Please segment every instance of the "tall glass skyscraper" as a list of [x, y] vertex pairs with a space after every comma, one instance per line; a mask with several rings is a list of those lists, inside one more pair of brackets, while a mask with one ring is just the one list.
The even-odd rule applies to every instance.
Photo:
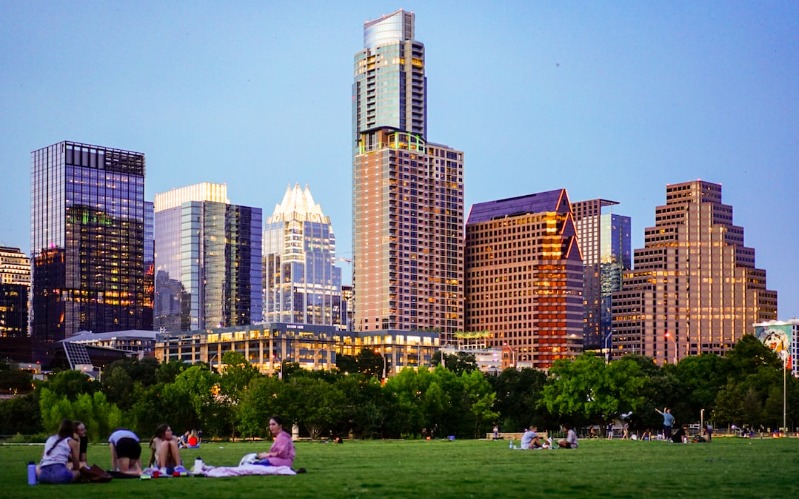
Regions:
[[353, 110], [353, 236], [354, 268], [353, 283], [355, 299], [354, 327], [356, 331], [433, 329], [439, 331], [445, 342], [464, 327], [463, 289], [464, 285], [463, 241], [463, 152], [427, 141], [427, 93], [424, 45], [414, 39], [414, 14], [400, 10], [364, 24], [364, 47], [354, 58]]
[[262, 270], [261, 265], [262, 209], [230, 204], [227, 198], [227, 190], [224, 184], [202, 183], [156, 194], [154, 201], [155, 221], [155, 285], [154, 328], [170, 331], [185, 331], [250, 324], [262, 320]]
[[584, 290], [584, 349], [611, 348], [612, 313], [611, 315], [612, 293], [621, 289], [623, 271], [631, 269], [631, 217], [614, 214], [608, 208], [619, 203], [603, 199], [594, 199], [586, 201], [572, 202], [572, 209], [585, 271]]
[[276, 205], [273, 215], [266, 221], [263, 240], [264, 282], [264, 322], [283, 322], [322, 325], [334, 325], [347, 324], [342, 320], [341, 297], [341, 269], [335, 266], [335, 238], [329, 216], [324, 215], [319, 204], [315, 203], [308, 187], [303, 190], [297, 185], [288, 188], [281, 203]]
[[104, 332], [133, 329], [151, 329], [152, 323], [145, 323], [144, 246], [144, 191], [145, 157], [142, 153], [65, 141], [32, 152], [31, 185], [31, 248], [33, 261], [31, 330], [36, 360], [43, 360], [45, 344], [70, 337], [81, 331]]

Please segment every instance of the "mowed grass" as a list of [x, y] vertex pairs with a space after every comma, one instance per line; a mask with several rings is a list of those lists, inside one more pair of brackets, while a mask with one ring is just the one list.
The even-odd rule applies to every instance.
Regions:
[[[671, 444], [663, 442], [584, 440], [578, 450], [526, 451], [510, 450], [505, 441], [346, 441], [342, 445], [298, 442], [295, 467], [305, 467], [309, 472], [295, 476], [264, 476], [217, 479], [205, 478], [177, 478], [150, 480], [116, 480], [103, 484], [46, 485], [28, 486], [26, 482], [26, 462], [40, 459], [42, 446], [0, 445], [0, 497], [47, 499], [63, 497], [98, 498], [152, 497], [219, 498], [397, 498], [416, 497], [489, 498], [536, 496], [563, 497], [701, 497], [782, 498], [799, 497], [799, 439], [756, 439], [718, 438], [709, 444]], [[218, 443], [204, 442], [202, 448], [183, 451], [184, 461], [190, 466], [198, 454], [209, 464], [220, 466], [236, 465], [243, 454], [267, 449], [268, 443]], [[108, 448], [92, 444], [89, 448], [89, 461], [106, 468], [109, 464]]]

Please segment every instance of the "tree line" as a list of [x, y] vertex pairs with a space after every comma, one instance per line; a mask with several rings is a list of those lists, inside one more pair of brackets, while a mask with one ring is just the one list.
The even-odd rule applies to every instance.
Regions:
[[[79, 371], [63, 371], [51, 375], [47, 381], [31, 383], [30, 376], [0, 362], [0, 388], [25, 393], [0, 401], [0, 435], [33, 435], [39, 438], [52, 432], [64, 417], [85, 422], [91, 440], [102, 442], [113, 429], [126, 426], [146, 438], [160, 423], [169, 423], [177, 433], [197, 428], [207, 438], [251, 438], [267, 436], [266, 422], [271, 414], [280, 414], [299, 427], [301, 434], [312, 438], [349, 437], [361, 438], [482, 437], [495, 425], [510, 433], [535, 423], [540, 429], [556, 430], [563, 422], [579, 427], [607, 424], [624, 414], [633, 429], [659, 429], [662, 420], [654, 408], [671, 407], [678, 423], [698, 422], [701, 414], [718, 427], [732, 425], [771, 428], [783, 426], [783, 362], [752, 336], [744, 337], [726, 356], [706, 355], [683, 358], [678, 364], [659, 366], [647, 357], [632, 354], [609, 363], [587, 352], [573, 360], [558, 360], [547, 373], [533, 369], [507, 369], [495, 375], [480, 373], [472, 354], [444, 355], [437, 353], [431, 368], [407, 369], [383, 381], [384, 358], [366, 349], [356, 356], [340, 356], [335, 371], [306, 371], [297, 364], [284, 363], [279, 376], [264, 376], [238, 352], [224, 353], [222, 373], [214, 371], [207, 364], [159, 363], [153, 359], [125, 359], [106, 367], [101, 381], [95, 381]], [[788, 426], [794, 428], [799, 414], [799, 383], [790, 375], [785, 379]]]

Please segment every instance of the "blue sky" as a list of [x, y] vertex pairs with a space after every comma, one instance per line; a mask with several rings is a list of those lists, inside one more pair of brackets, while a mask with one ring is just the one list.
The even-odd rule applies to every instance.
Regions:
[[620, 201], [614, 212], [633, 217], [633, 247], [643, 247], [643, 230], [654, 224], [654, 208], [665, 203], [665, 185], [697, 179], [723, 184], [723, 201], [734, 206], [734, 223], [744, 227], [746, 245], [756, 248], [756, 265], [767, 270], [769, 288], [779, 291], [779, 319], [799, 317], [799, 211], [796, 200], [799, 174], [799, 2], [791, 1], [589, 1], [575, 2], [369, 1], [137, 2], [4, 0], [0, 4], [0, 186], [0, 244], [29, 249], [29, 152], [64, 139], [144, 152], [147, 159], [146, 196], [202, 181], [225, 182], [232, 203], [261, 207], [268, 217], [290, 184], [308, 185], [324, 212], [332, 218], [340, 256], [351, 257], [351, 92], [353, 56], [362, 46], [362, 23], [401, 8], [416, 12], [416, 38], [426, 45], [429, 140], [464, 150], [467, 211], [473, 203], [566, 187], [572, 201], [600, 197]]

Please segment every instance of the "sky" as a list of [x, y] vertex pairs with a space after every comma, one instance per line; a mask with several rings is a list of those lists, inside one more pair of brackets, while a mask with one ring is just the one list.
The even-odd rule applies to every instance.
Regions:
[[[416, 39], [425, 44], [428, 85], [428, 140], [465, 151], [466, 212], [475, 203], [566, 187], [571, 201], [601, 198], [619, 201], [613, 212], [632, 217], [633, 248], [642, 248], [644, 228], [654, 225], [655, 207], [665, 204], [665, 185], [699, 179], [722, 184], [723, 202], [734, 206], [734, 224], [744, 227], [746, 245], [756, 249], [756, 266], [767, 271], [768, 288], [779, 292], [779, 319], [799, 318], [799, 205], [796, 201], [799, 180], [799, 1], [638, 1], [342, 1], [82, 1], [1, 0], [0, 17], [0, 244], [30, 250], [30, 151], [65, 140], [143, 152], [146, 156], [146, 200], [169, 189], [201, 182], [226, 183], [231, 203], [262, 208], [266, 219], [291, 185], [307, 185], [334, 227], [339, 257], [351, 258], [351, 91], [354, 55], [363, 48], [363, 23], [402, 8], [416, 13]], [[345, 282], [351, 282], [349, 265], [341, 262]]]

